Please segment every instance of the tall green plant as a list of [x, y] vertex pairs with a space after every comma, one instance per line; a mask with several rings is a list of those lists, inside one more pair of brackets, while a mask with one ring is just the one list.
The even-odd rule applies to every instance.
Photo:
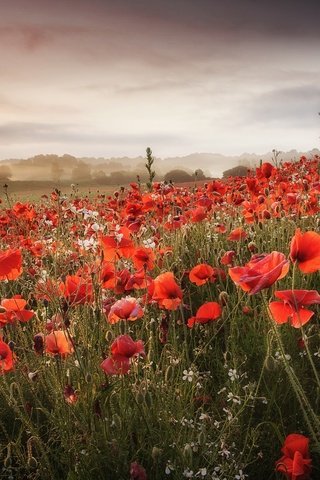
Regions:
[[148, 172], [149, 178], [146, 184], [149, 192], [152, 191], [152, 184], [156, 174], [152, 167], [154, 163], [154, 159], [152, 155], [152, 151], [149, 146], [148, 148], [147, 146], [146, 152], [147, 164], [146, 162], [145, 166]]

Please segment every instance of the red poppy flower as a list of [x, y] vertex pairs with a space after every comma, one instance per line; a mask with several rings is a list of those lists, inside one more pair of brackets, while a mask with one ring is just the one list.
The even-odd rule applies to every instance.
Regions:
[[279, 279], [283, 278], [288, 273], [289, 267], [289, 263], [284, 254], [275, 251], [267, 255], [264, 254], [260, 255], [254, 255], [248, 263], [243, 267], [237, 267], [229, 268], [229, 274], [233, 281], [242, 288], [242, 289], [250, 294], [255, 294], [261, 290], [269, 287]]
[[231, 231], [231, 232], [228, 237], [228, 240], [234, 241], [238, 241], [246, 239], [248, 235], [247, 234], [243, 229], [244, 228], [240, 227]]
[[233, 250], [225, 252], [225, 253], [221, 258], [220, 263], [224, 265], [232, 265], [233, 263], [233, 261], [236, 255], [236, 252]]
[[130, 230], [126, 227], [120, 227], [113, 235], [101, 236], [100, 240], [104, 255], [104, 259], [108, 261], [113, 261], [118, 259], [122, 257], [130, 258], [134, 252], [135, 248], [132, 241], [130, 237]]
[[272, 174], [275, 170], [275, 167], [271, 164], [268, 162], [266, 162], [262, 164], [260, 168], [261, 175], [266, 178], [270, 178]]
[[301, 233], [301, 229], [297, 229], [293, 238], [292, 239], [290, 249], [290, 257], [293, 262], [297, 262], [299, 269], [304, 273], [312, 273], [320, 269], [320, 234], [313, 231], [309, 231], [305, 233]]
[[142, 340], [135, 341], [128, 335], [121, 335], [115, 339], [111, 346], [111, 351], [113, 356], [117, 354], [130, 358], [135, 355], [145, 355], [144, 346]]
[[3, 326], [8, 323], [13, 323], [17, 320], [22, 322], [26, 322], [30, 320], [34, 315], [34, 311], [25, 309], [26, 304], [27, 304], [26, 300], [22, 299], [20, 295], [17, 295], [10, 299], [4, 299], [1, 301], [1, 305], [5, 311], [0, 313], [0, 326]]
[[276, 291], [275, 296], [283, 300], [282, 302], [276, 301], [270, 303], [269, 308], [273, 318], [276, 323], [280, 324], [288, 322], [295, 328], [299, 328], [308, 322], [314, 314], [314, 312], [304, 308], [305, 305], [320, 304], [320, 296], [318, 292], [314, 290], [287, 290], [285, 291]]
[[135, 297], [127, 297], [119, 300], [114, 303], [111, 307], [107, 318], [109, 323], [113, 324], [118, 322], [122, 320], [134, 321], [142, 317], [144, 314], [143, 310]]
[[91, 281], [86, 278], [82, 277], [78, 275], [67, 275], [65, 282], [60, 284], [60, 290], [70, 305], [82, 304], [89, 303], [93, 300], [93, 286]]
[[213, 275], [214, 271], [212, 267], [210, 265], [206, 264], [199, 264], [192, 268], [192, 269], [189, 273], [189, 277], [190, 281], [198, 286], [205, 285], [203, 284], [207, 283], [211, 276]]
[[143, 268], [147, 270], [152, 270], [154, 267], [155, 256], [153, 250], [150, 248], [143, 247], [140, 247], [136, 248], [132, 258], [134, 266], [138, 271], [142, 268]]
[[56, 330], [45, 337], [45, 351], [52, 355], [59, 355], [63, 358], [74, 351], [72, 343], [66, 332], [61, 330]]
[[8, 249], [10, 250], [0, 252], [0, 280], [14, 280], [19, 277], [22, 273], [22, 260], [21, 251], [17, 249]]
[[217, 319], [221, 316], [222, 310], [221, 306], [216, 302], [208, 302], [204, 304], [197, 310], [196, 316], [188, 319], [188, 327], [192, 328], [195, 323], [197, 323], [204, 324]]
[[130, 368], [130, 358], [119, 354], [116, 354], [111, 357], [106, 358], [100, 365], [100, 366], [104, 371], [107, 375], [119, 375], [126, 374], [129, 372]]
[[286, 476], [287, 480], [307, 480], [310, 478], [311, 468], [311, 463], [312, 461], [309, 454], [309, 439], [302, 435], [293, 433], [287, 436], [281, 450], [283, 455], [276, 463], [276, 471], [283, 473]]
[[13, 354], [9, 346], [4, 342], [0, 339], [0, 375], [1, 375], [13, 369], [14, 367]]
[[149, 289], [149, 294], [151, 297], [151, 299], [157, 302], [159, 306], [168, 310], [176, 310], [181, 303], [182, 297], [182, 291], [175, 281], [174, 276], [172, 272], [165, 272], [165, 273], [158, 275], [150, 286]]

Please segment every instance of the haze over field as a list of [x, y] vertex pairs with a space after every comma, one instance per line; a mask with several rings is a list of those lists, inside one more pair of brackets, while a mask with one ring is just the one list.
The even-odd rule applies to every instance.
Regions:
[[[226, 0], [222, 2], [215, 0], [135, 0], [91, 0], [55, 0], [13, 0], [1, 4], [0, 31], [0, 52], [2, 63], [0, 85], [0, 158], [24, 158], [47, 152], [62, 155], [66, 152], [77, 157], [135, 157], [143, 155], [147, 146], [151, 147], [156, 157], [186, 156], [193, 152], [220, 152], [226, 155], [239, 155], [245, 152], [269, 152], [273, 149], [307, 151], [319, 146], [320, 75], [319, 32], [320, 1], [274, 0], [263, 2]], [[216, 168], [222, 170], [217, 159]]]

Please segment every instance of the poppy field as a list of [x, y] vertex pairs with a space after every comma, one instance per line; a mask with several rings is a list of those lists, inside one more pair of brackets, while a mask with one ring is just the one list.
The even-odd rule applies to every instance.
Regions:
[[12, 201], [7, 189], [1, 196], [0, 225], [0, 332], [0, 479], [130, 480], [192, 479], [213, 480], [278, 479], [303, 480], [320, 478], [320, 279], [320, 172], [319, 157], [275, 165], [265, 163], [245, 177], [231, 177], [183, 187], [163, 182], [154, 182], [150, 163], [147, 167], [151, 179], [145, 187], [135, 182], [110, 194], [100, 193], [93, 198], [73, 191], [66, 195], [56, 189], [36, 203]]

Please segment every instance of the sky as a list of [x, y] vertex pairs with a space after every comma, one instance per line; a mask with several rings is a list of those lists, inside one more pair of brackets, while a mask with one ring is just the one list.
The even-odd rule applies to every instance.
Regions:
[[320, 146], [320, 57], [319, 0], [101, 0], [0, 0], [0, 158], [25, 158], [42, 153], [70, 154], [76, 156], [115, 157], [144, 155], [146, 147], [150, 146], [157, 157], [184, 155], [196, 152], [208, 152], [225, 154], [264, 153], [273, 149], [306, 151]]

